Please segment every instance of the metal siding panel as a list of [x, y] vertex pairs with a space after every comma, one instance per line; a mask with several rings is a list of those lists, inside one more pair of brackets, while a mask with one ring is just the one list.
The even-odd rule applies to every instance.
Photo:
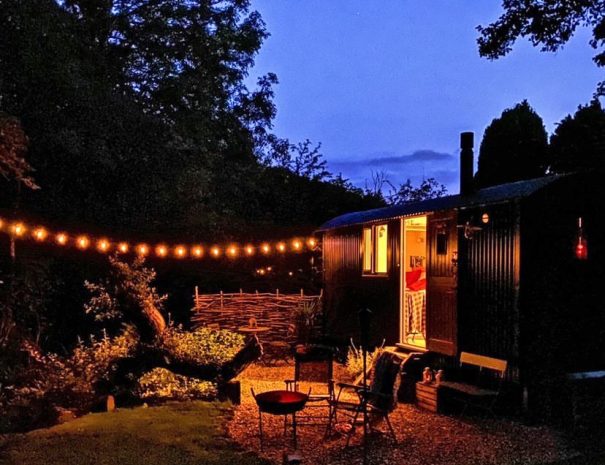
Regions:
[[465, 210], [461, 215], [461, 222], [470, 221], [477, 225], [477, 220], [486, 211], [490, 216], [490, 223], [482, 225], [482, 230], [474, 234], [472, 239], [460, 238], [465, 242], [461, 248], [459, 274], [460, 291], [459, 300], [462, 315], [460, 349], [466, 351], [509, 360], [512, 372], [517, 364], [519, 353], [518, 343], [519, 319], [516, 284], [519, 272], [519, 249], [518, 206], [513, 203], [479, 209]]

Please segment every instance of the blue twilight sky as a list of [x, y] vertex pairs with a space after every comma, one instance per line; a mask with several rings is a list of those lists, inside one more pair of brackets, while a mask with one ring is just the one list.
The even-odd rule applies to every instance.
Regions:
[[589, 31], [582, 30], [557, 54], [542, 53], [525, 41], [518, 42], [510, 55], [492, 62], [478, 56], [475, 26], [488, 24], [499, 16], [501, 9], [498, 0], [380, 0], [252, 0], [252, 7], [260, 12], [271, 35], [262, 48], [250, 77], [252, 81], [265, 72], [274, 71], [280, 80], [275, 97], [278, 112], [274, 129], [277, 134], [294, 142], [306, 139], [322, 143], [322, 151], [332, 171], [341, 173], [362, 188], [373, 172], [383, 171], [394, 184], [411, 177], [413, 183], [431, 175], [447, 185], [451, 194], [458, 191], [458, 144], [460, 131], [475, 131], [477, 148], [485, 127], [506, 108], [526, 99], [542, 117], [549, 134], [563, 117], [588, 101], [602, 75], [590, 59], [594, 52], [588, 45]]

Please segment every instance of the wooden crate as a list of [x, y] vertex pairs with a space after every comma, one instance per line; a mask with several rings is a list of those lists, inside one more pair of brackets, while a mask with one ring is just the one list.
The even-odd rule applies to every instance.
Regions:
[[418, 407], [434, 412], [439, 412], [439, 387], [435, 384], [425, 384], [419, 381], [416, 385], [416, 395], [417, 403]]

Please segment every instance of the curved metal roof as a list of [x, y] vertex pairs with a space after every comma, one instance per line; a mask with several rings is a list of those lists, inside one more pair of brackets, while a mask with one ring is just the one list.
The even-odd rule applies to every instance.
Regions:
[[457, 208], [461, 208], [498, 203], [509, 200], [527, 197], [565, 176], [566, 175], [555, 175], [514, 182], [485, 188], [463, 196], [459, 194], [421, 201], [369, 210], [349, 213], [331, 219], [318, 228], [317, 232], [322, 232], [333, 229], [376, 221], [382, 221], [395, 218]]

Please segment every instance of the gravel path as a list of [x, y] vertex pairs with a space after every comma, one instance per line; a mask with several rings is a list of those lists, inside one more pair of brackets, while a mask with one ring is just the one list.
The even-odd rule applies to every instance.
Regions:
[[[374, 435], [370, 440], [370, 464], [404, 464], [413, 465], [536, 464], [557, 462], [575, 455], [573, 451], [567, 448], [559, 434], [546, 427], [528, 427], [514, 421], [473, 418], [458, 418], [427, 412], [408, 404], [400, 404], [390, 417], [397, 434], [397, 443], [393, 442], [387, 435]], [[241, 374], [242, 402], [228, 426], [228, 434], [246, 450], [252, 451], [281, 465], [283, 452], [292, 448], [291, 436], [283, 437], [283, 417], [263, 414], [263, 428], [265, 432], [265, 450], [261, 453], [258, 435], [258, 410], [250, 391], [251, 386], [257, 392], [284, 388], [283, 380], [293, 377], [293, 365], [270, 367], [253, 365]], [[345, 438], [338, 435], [329, 439], [324, 439], [325, 427], [324, 423], [318, 426], [311, 425], [300, 426], [298, 430], [298, 446], [306, 464], [356, 465], [362, 463], [361, 433], [356, 433], [349, 448], [344, 448]], [[342, 370], [337, 368], [334, 376], [341, 380]], [[320, 388], [316, 385], [314, 393]]]

